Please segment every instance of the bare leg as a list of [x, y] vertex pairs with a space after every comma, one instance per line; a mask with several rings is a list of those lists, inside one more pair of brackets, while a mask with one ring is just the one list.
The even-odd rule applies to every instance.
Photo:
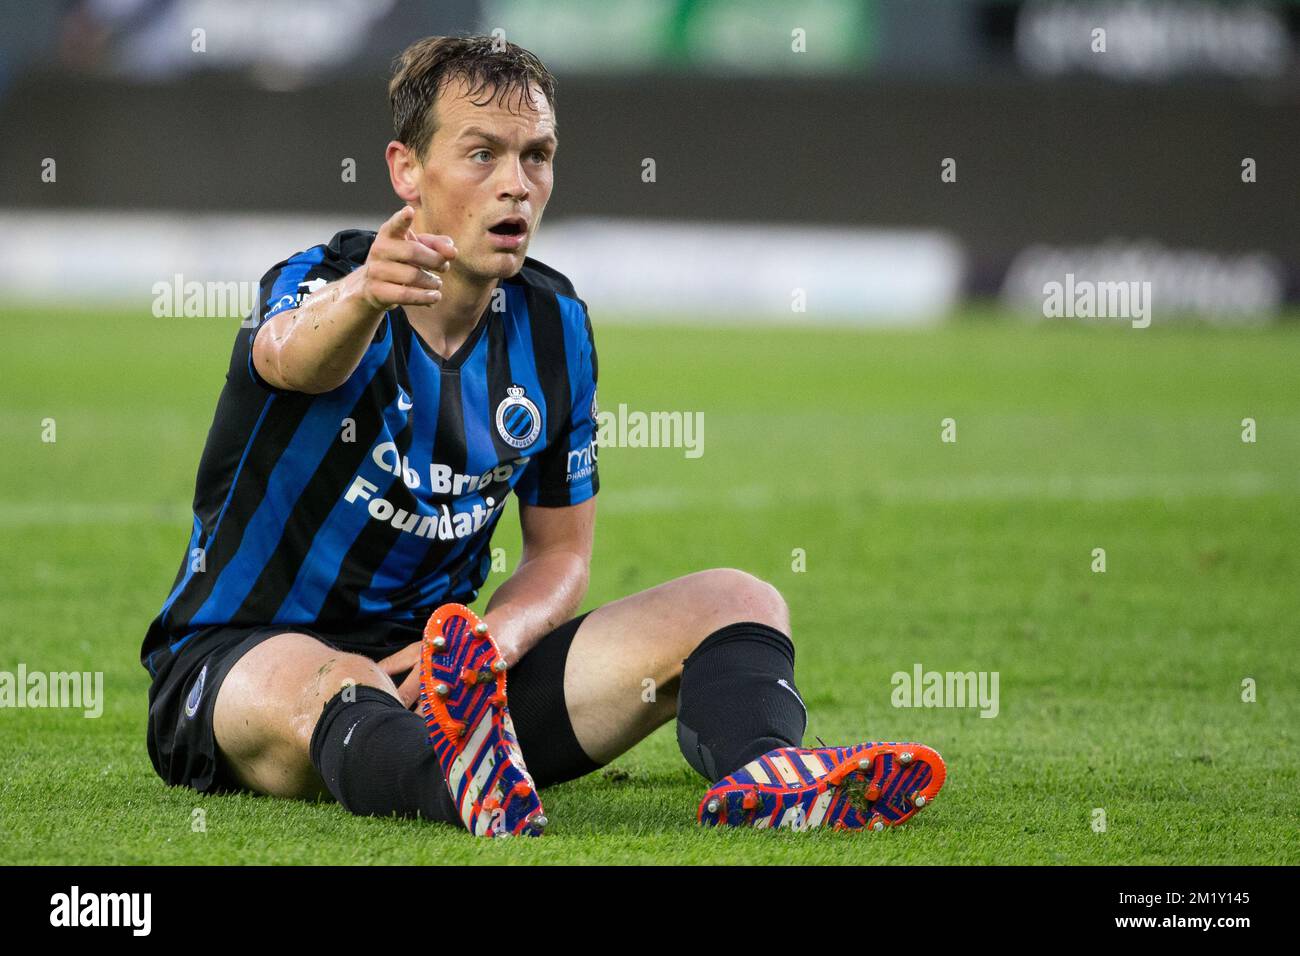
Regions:
[[[577, 739], [587, 754], [601, 763], [614, 758], [674, 717], [682, 662], [710, 633], [737, 621], [756, 621], [789, 633], [788, 609], [776, 589], [747, 573], [730, 569], [713, 569], [681, 577], [598, 608], [585, 619], [572, 642], [564, 679], [567, 705]], [[309, 754], [310, 741], [325, 704], [349, 683], [377, 688], [398, 698], [396, 687], [376, 663], [363, 656], [336, 651], [307, 634], [289, 632], [268, 639], [248, 652], [227, 675], [215, 703], [214, 724], [217, 744], [235, 779], [255, 791], [288, 798], [312, 798], [325, 792]]]
[[258, 644], [235, 664], [221, 686], [214, 708], [214, 730], [219, 749], [236, 779], [249, 788], [269, 795], [294, 798], [311, 798], [325, 792], [322, 782], [310, 759], [309, 748], [314, 728], [326, 703], [348, 684], [376, 687], [398, 697], [392, 680], [366, 657], [337, 651], [304, 633], [283, 633]]
[[740, 570], [712, 569], [679, 578], [597, 608], [583, 621], [570, 648], [564, 681], [568, 710], [577, 738], [587, 755], [602, 763], [613, 759], [675, 716], [682, 661], [711, 633], [734, 622], [755, 620], [789, 634], [789, 614], [785, 603], [776, 588]]

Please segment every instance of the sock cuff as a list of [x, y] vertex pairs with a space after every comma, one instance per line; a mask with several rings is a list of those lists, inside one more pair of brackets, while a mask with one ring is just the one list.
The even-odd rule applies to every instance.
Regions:
[[790, 637], [772, 626], [760, 622], [744, 621], [726, 625], [707, 636], [683, 662], [683, 667], [688, 667], [703, 654], [721, 644], [742, 641], [752, 641], [777, 650], [786, 657], [792, 669], [795, 658], [794, 646]]
[[387, 692], [377, 688], [365, 685], [349, 685], [340, 689], [325, 705], [313, 731], [309, 747], [309, 757], [314, 767], [320, 768], [322, 752], [330, 728], [344, 710], [364, 702], [388, 705], [400, 709], [405, 710], [400, 701]]

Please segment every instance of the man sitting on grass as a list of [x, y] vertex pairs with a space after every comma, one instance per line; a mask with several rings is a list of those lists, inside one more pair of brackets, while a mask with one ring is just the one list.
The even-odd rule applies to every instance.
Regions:
[[[349, 229], [274, 266], [262, 281], [255, 329], [240, 332], [197, 473], [192, 537], [173, 588], [146, 636], [141, 656], [152, 677], [147, 745], [156, 770], [168, 784], [308, 799], [327, 791], [354, 814], [415, 816], [462, 825], [477, 835], [540, 833], [546, 823], [537, 789], [598, 769], [675, 716], [683, 757], [713, 785], [696, 812], [706, 825], [881, 827], [904, 822], [940, 790], [945, 768], [936, 752], [919, 744], [874, 743], [802, 749], [806, 711], [796, 688], [787, 607], [775, 588], [739, 570], [712, 569], [681, 577], [574, 617], [588, 584], [598, 483], [595, 440], [597, 359], [587, 308], [563, 274], [525, 255], [552, 192], [557, 143], [554, 78], [531, 52], [485, 37], [421, 39], [403, 53], [389, 89], [396, 135], [385, 155], [400, 208], [374, 233]], [[491, 536], [511, 491], [518, 497], [524, 549], [518, 568], [495, 592], [481, 619], [469, 609], [489, 571]], [[658, 688], [651, 701], [642, 698], [647, 678]]]

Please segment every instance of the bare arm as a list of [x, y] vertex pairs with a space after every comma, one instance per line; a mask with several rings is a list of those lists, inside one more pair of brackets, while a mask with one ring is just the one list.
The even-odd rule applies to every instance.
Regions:
[[252, 359], [259, 375], [273, 387], [316, 394], [336, 389], [346, 381], [359, 364], [386, 310], [397, 305], [431, 304], [440, 298], [441, 279], [438, 275], [457, 254], [450, 238], [410, 232], [415, 210], [405, 205], [379, 229], [365, 264], [347, 276], [323, 287], [300, 307], [278, 313], [255, 336]]
[[[538, 640], [574, 614], [587, 590], [594, 532], [595, 498], [577, 505], [555, 508], [519, 505], [525, 547], [518, 569], [495, 591], [483, 618], [508, 665], [516, 663]], [[398, 690], [398, 697], [409, 709], [418, 697], [420, 642], [415, 642], [378, 663], [391, 678], [410, 671]]]
[[524, 547], [519, 567], [494, 593], [484, 617], [495, 640], [509, 664], [515, 663], [535, 645], [539, 639], [573, 616], [587, 591], [594, 534], [595, 497], [580, 504], [564, 507], [540, 507], [520, 504], [520, 514]]

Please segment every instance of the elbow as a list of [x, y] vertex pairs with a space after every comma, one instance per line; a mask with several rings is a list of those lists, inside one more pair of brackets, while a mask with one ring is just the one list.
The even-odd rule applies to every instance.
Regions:
[[284, 348], [287, 342], [277, 347], [264, 349], [260, 357], [255, 354], [258, 371], [267, 381], [281, 389], [315, 395], [326, 393], [339, 387], [346, 382], [348, 376], [338, 377], [321, 368], [311, 368], [304, 363], [295, 361], [291, 351]]
[[336, 381], [332, 379], [318, 377], [311, 379], [306, 379], [298, 383], [288, 386], [294, 390], [313, 395], [323, 394], [335, 390], [346, 382], [346, 378]]
[[575, 601], [575, 606], [583, 600], [589, 587], [590, 579], [590, 562], [578, 554], [571, 554], [572, 563], [569, 574]]

